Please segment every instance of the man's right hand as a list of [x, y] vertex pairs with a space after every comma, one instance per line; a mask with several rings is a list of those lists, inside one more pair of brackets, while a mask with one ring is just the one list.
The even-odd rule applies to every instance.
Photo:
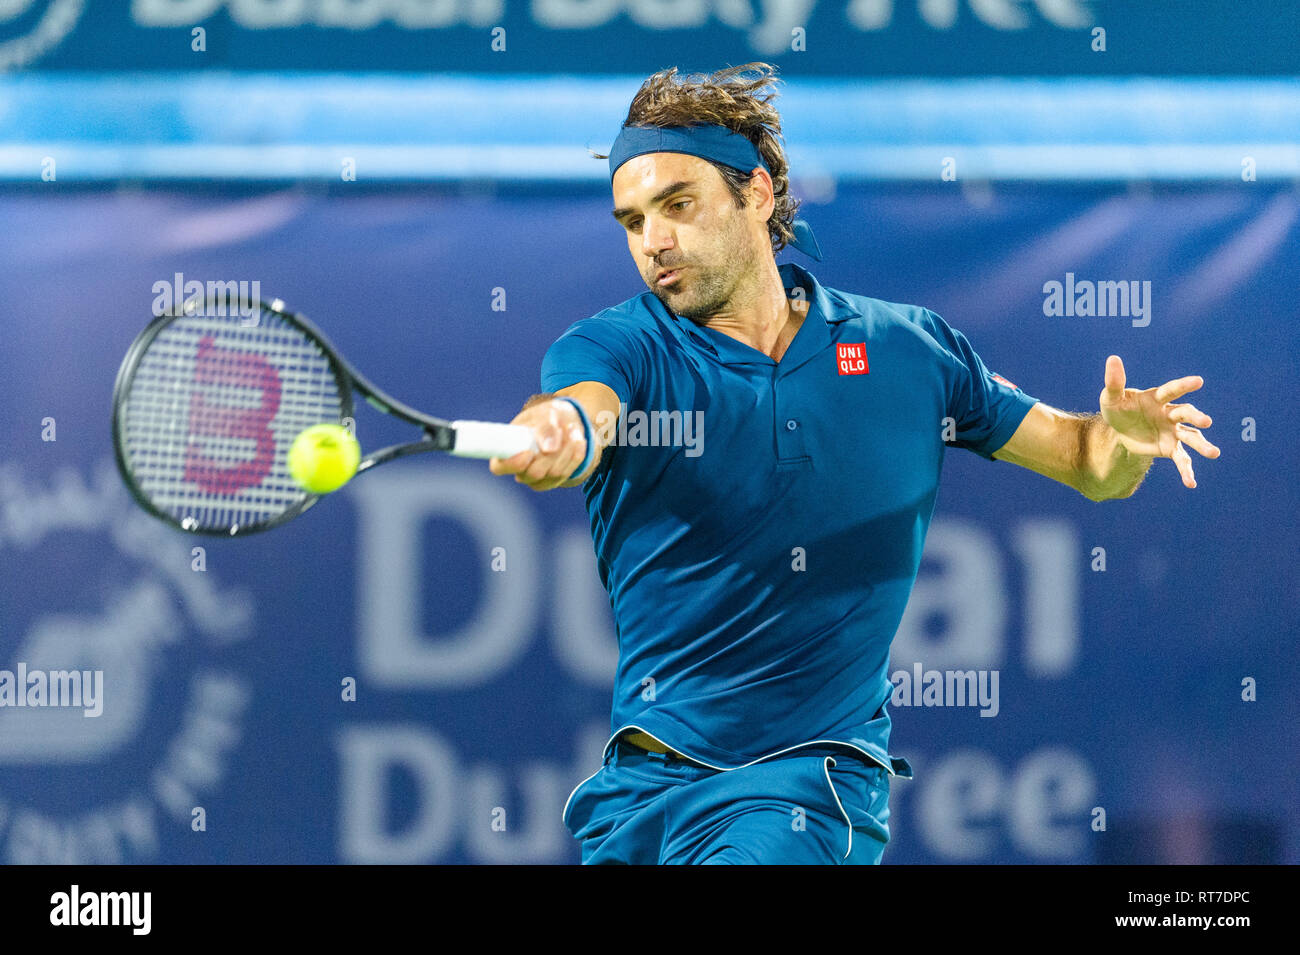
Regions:
[[[538, 491], [580, 485], [598, 464], [601, 451], [600, 422], [606, 412], [618, 413], [618, 398], [608, 386], [595, 382], [583, 382], [564, 389], [551, 396], [537, 396], [509, 423], [533, 428], [538, 451], [524, 451], [509, 458], [489, 460], [491, 473], [498, 475], [514, 474], [516, 481]], [[575, 478], [570, 477], [586, 456], [587, 450], [583, 425], [579, 414], [569, 401], [557, 400], [561, 395], [581, 402], [593, 430], [592, 438], [596, 445], [587, 469]]]

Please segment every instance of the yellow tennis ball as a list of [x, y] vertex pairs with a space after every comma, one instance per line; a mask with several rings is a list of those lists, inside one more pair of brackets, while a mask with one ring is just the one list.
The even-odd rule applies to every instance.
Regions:
[[361, 459], [360, 447], [354, 436], [340, 425], [327, 423], [310, 427], [299, 434], [292, 444], [288, 456], [288, 466], [291, 476], [304, 490], [317, 495], [333, 492], [348, 482], [355, 474]]

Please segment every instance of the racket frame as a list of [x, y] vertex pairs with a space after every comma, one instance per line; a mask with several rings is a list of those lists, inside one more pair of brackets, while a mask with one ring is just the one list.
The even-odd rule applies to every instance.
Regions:
[[[375, 409], [421, 428], [426, 436], [420, 441], [389, 446], [367, 454], [358, 465], [357, 474], [396, 458], [436, 451], [451, 452], [455, 444], [455, 430], [449, 421], [425, 414], [390, 396], [367, 378], [346, 360], [318, 327], [304, 316], [287, 310], [282, 300], [276, 298], [270, 302], [257, 302], [258, 314], [269, 313], [304, 333], [320, 350], [327, 360], [339, 386], [341, 420], [355, 420], [353, 391], [357, 392]], [[112, 402], [112, 432], [115, 460], [123, 480], [136, 502], [150, 514], [187, 533], [219, 537], [243, 536], [275, 528], [299, 516], [315, 504], [322, 496], [305, 492], [303, 500], [270, 520], [250, 525], [237, 525], [230, 529], [190, 527], [156, 506], [140, 488], [127, 464], [123, 438], [128, 394], [136, 372], [148, 348], [162, 331], [175, 321], [193, 315], [201, 300], [205, 312], [210, 305], [227, 303], [226, 299], [214, 296], [194, 297], [154, 319], [135, 338], [123, 359], [115, 381]]]

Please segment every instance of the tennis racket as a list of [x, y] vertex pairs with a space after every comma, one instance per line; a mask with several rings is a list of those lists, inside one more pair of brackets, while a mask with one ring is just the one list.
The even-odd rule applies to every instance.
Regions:
[[128, 488], [142, 508], [184, 532], [237, 537], [277, 527], [308, 510], [320, 497], [300, 488], [288, 472], [287, 454], [296, 436], [312, 425], [330, 422], [352, 427], [354, 391], [381, 412], [421, 428], [421, 440], [364, 453], [357, 474], [407, 455], [436, 451], [469, 458], [508, 457], [536, 446], [531, 428], [476, 421], [447, 421], [424, 414], [390, 397], [353, 368], [306, 317], [289, 313], [280, 300], [246, 309], [229, 308], [225, 299], [195, 297], [152, 321], [133, 342], [120, 367], [113, 394], [112, 432], [117, 465]]

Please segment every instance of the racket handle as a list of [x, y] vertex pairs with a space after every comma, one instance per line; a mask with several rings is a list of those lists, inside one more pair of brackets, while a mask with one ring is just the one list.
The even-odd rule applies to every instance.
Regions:
[[524, 426], [465, 420], [452, 421], [456, 442], [450, 453], [455, 456], [480, 459], [495, 458], [507, 458], [526, 450], [537, 450], [533, 429]]

